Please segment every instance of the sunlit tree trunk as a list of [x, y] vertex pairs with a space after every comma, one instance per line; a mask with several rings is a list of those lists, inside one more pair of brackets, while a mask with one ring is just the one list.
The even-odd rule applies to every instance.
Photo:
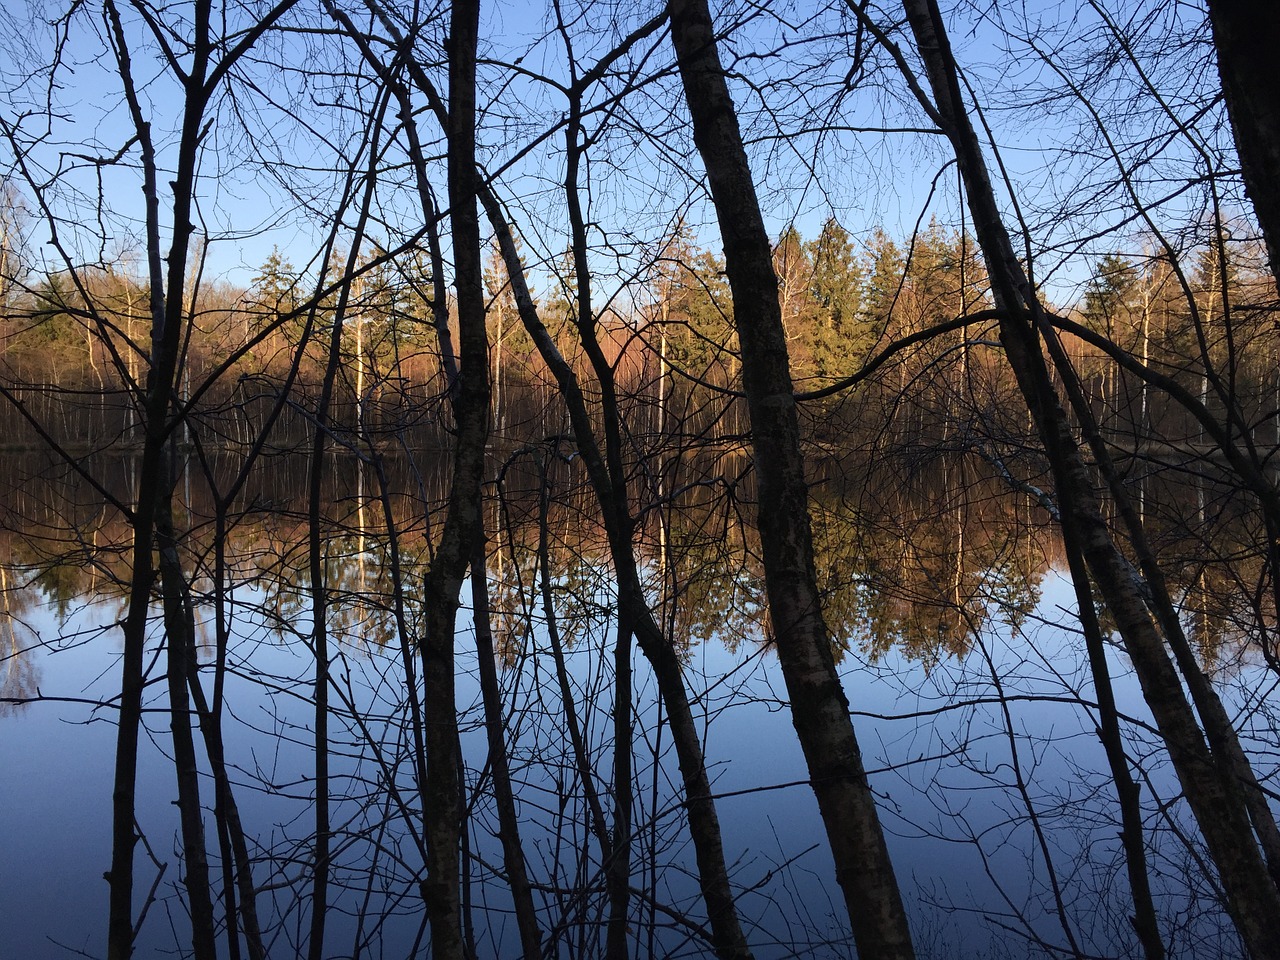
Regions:
[[[328, 624], [329, 597], [327, 551], [323, 527], [325, 516], [323, 496], [334, 396], [343, 355], [342, 343], [347, 315], [350, 308], [353, 283], [341, 283], [327, 346], [327, 359], [316, 407], [315, 424], [310, 451], [308, 485], [308, 548], [313, 650], [315, 665], [313, 694], [315, 758], [315, 788], [311, 918], [308, 951], [309, 960], [321, 960], [324, 954], [331, 861], [330, 780], [328, 723], [331, 657]], [[351, 246], [341, 275], [350, 278], [358, 267], [358, 253], [368, 225], [375, 179], [367, 176]], [[386, 101], [372, 111], [370, 137], [376, 143], [381, 134]], [[311, 308], [298, 351], [300, 357], [314, 323], [317, 306]], [[329, 281], [322, 272], [320, 288]], [[319, 290], [313, 304], [320, 302]]]
[[[365, 322], [364, 313], [366, 305], [357, 303], [358, 312], [354, 319], [356, 339], [355, 345], [356, 375], [356, 384], [355, 391], [357, 432], [363, 436], [365, 428], [365, 389], [366, 363], [364, 337]], [[363, 472], [359, 475], [363, 480]], [[362, 497], [359, 503], [364, 503]]]
[[495, 431], [502, 431], [505, 419], [503, 408], [504, 399], [502, 390], [503, 376], [502, 366], [503, 360], [505, 309], [501, 296], [496, 296], [494, 300], [494, 309], [496, 317], [496, 328], [494, 342], [494, 354], [492, 380], [494, 393], [493, 410], [493, 427]]
[[860, 956], [882, 960], [914, 957], [907, 919], [833, 657], [831, 637], [823, 618], [815, 570], [808, 500], [786, 342], [770, 248], [705, 0], [670, 0], [671, 34], [700, 152], [719, 219], [742, 356], [742, 373], [750, 420], [760, 504], [759, 525], [770, 617], [795, 724], [836, 864], [836, 871]]

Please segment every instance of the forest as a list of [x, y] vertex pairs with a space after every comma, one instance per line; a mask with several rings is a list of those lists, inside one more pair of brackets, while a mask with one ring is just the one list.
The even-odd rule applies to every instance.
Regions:
[[[1280, 10], [1246, 0], [984, 3], [961, 0], [614, 3], [586, 0], [529, 6], [389, 0], [80, 0], [5, 12], [0, 52], [0, 764], [32, 775], [0, 777], [0, 844], [50, 862], [65, 826], [86, 905], [77, 923], [45, 930], [25, 882], [0, 883], [12, 911], [0, 955], [243, 957], [846, 957], [1280, 957], [1280, 578], [1280, 109], [1269, 74]], [[83, 835], [54, 817], [58, 794], [82, 796]]]

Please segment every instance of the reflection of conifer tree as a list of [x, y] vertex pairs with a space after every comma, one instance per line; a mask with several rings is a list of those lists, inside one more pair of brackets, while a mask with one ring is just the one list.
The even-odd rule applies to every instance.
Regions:
[[[929, 663], [968, 652], [980, 631], [995, 623], [1020, 624], [1039, 601], [1039, 582], [1047, 566], [1039, 545], [1022, 531], [1016, 503], [1003, 503], [987, 496], [983, 483], [967, 473], [939, 473], [936, 485], [905, 484], [891, 471], [870, 477], [855, 501], [818, 496], [813, 504], [816, 558], [826, 614], [838, 658], [856, 642], [863, 653], [877, 658], [896, 648], [911, 658]], [[894, 509], [883, 507], [892, 497]]]
[[721, 642], [734, 651], [744, 639], [763, 639], [764, 602], [762, 573], [754, 559], [757, 551], [749, 545], [755, 533], [746, 529], [734, 504], [728, 498], [703, 504], [688, 503], [670, 514], [671, 531], [664, 550], [672, 567], [666, 580], [671, 591], [669, 616], [674, 641], [683, 654], [703, 642]]

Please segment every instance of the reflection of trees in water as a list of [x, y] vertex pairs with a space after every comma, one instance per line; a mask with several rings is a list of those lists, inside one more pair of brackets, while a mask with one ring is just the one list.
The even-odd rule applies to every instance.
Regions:
[[[853, 493], [846, 490], [818, 494], [813, 505], [819, 571], [833, 634], [876, 654], [898, 645], [922, 659], [965, 653], [973, 636], [991, 621], [1020, 622], [1038, 599], [1037, 585], [1049, 564], [1044, 551], [1052, 536], [1042, 514], [1028, 518], [1015, 501], [996, 496], [1000, 482], [988, 476], [977, 489], [965, 491], [947, 480], [943, 464], [924, 481], [904, 488], [895, 475], [884, 475]], [[768, 631], [758, 546], [747, 503], [738, 493], [703, 476], [697, 484], [687, 477], [688, 487], [667, 515], [662, 537], [647, 532], [641, 543], [649, 590], [683, 651], [713, 640], [731, 648], [765, 639]], [[555, 577], [554, 589], [565, 624], [598, 622], [609, 614], [599, 606], [611, 593], [603, 533], [589, 517], [568, 504], [552, 509], [550, 539]], [[520, 586], [533, 584], [536, 543], [534, 518], [510, 502], [502, 514], [513, 523], [504, 529], [490, 564], [496, 612], [513, 624], [529, 614]], [[505, 626], [503, 632], [515, 635], [529, 627]], [[880, 512], [889, 496], [895, 499], [892, 512]]]
[[23, 708], [24, 702], [37, 694], [40, 678], [40, 672], [30, 652], [40, 640], [23, 617], [34, 604], [36, 589], [16, 583], [8, 565], [0, 562], [0, 717]]
[[[846, 663], [924, 661], [935, 678], [928, 700], [962, 720], [955, 735], [929, 721], [916, 732], [934, 747], [897, 774], [944, 817], [931, 828], [1001, 862], [1000, 844], [1025, 850], [1034, 817], [1049, 831], [1081, 831], [1112, 816], [1104, 781], [1082, 771], [1078, 791], [1062, 797], [1035, 783], [1038, 764], [1051, 755], [1073, 764], [1072, 738], [1032, 740], [1019, 762], [1030, 785], [1022, 802], [1014, 779], [990, 774], [1009, 762], [1005, 720], [990, 704], [1027, 698], [1069, 705], [1074, 724], [1092, 711], [1089, 691], [1000, 660], [992, 638], [1034, 635], [1028, 620], [1050, 566], [1061, 565], [1054, 530], [1026, 493], [1008, 494], [1004, 479], [958, 457], [842, 464], [839, 477], [814, 486], [813, 516], [825, 612]], [[375, 874], [388, 890], [413, 890], [422, 856], [405, 824], [413, 812], [413, 748], [403, 682], [394, 653], [398, 640], [388, 538], [374, 472], [356, 458], [337, 459], [325, 500], [324, 564], [331, 632], [337, 640], [333, 742], [337, 806], [347, 818], [334, 876], [356, 887]], [[601, 865], [584, 832], [594, 815], [583, 793], [548, 650], [537, 575], [539, 471], [514, 467], [486, 505], [490, 596], [513, 772], [527, 815], [528, 846], [541, 861], [562, 932], [580, 923]], [[752, 488], [738, 480], [738, 460], [682, 460], [661, 534], [649, 523], [636, 538], [651, 602], [687, 659], [707, 641], [745, 653], [768, 638], [758, 546], [750, 523]], [[547, 530], [554, 607], [584, 732], [585, 760], [600, 796], [607, 798], [613, 745], [607, 717], [614, 694], [610, 646], [615, 589], [604, 537], [588, 505], [579, 462], [552, 460]], [[127, 543], [128, 529], [68, 475], [41, 475], [7, 500], [3, 540], [30, 591], [5, 595], [41, 599], [70, 614], [88, 598], [122, 598], [127, 570], [114, 544]], [[304, 470], [280, 460], [268, 463], [226, 519], [224, 586], [232, 588], [232, 629], [260, 632], [289, 647], [306, 645], [309, 577], [299, 504]], [[1196, 495], [1167, 476], [1146, 488], [1146, 510], [1160, 530], [1161, 555], [1183, 575], [1175, 582], [1204, 654], [1223, 649], [1208, 642], [1253, 636], [1265, 617], [1247, 602], [1262, 564], [1241, 558], [1254, 544], [1250, 514], [1210, 491], [1203, 520]], [[682, 835], [669, 813], [672, 766], [660, 712], [641, 696], [636, 712], [637, 856], [644, 864], [645, 897], [657, 898], [666, 867], [680, 863]], [[424, 466], [386, 459], [411, 645], [420, 638], [423, 611], [417, 589], [429, 561], [441, 496], [439, 484], [420, 481]], [[212, 502], [194, 474], [190, 500], [177, 507], [203, 637], [217, 633], [209, 601], [214, 592]], [[306, 736], [297, 712], [307, 676], [266, 673], [232, 657], [249, 682], [269, 693], [274, 729], [288, 740]], [[305, 859], [310, 837], [299, 821], [263, 848], [260, 868], [300, 903], [309, 895], [288, 865]], [[481, 751], [466, 758], [469, 821], [477, 856], [500, 828]], [[1135, 761], [1153, 797], [1171, 801], [1161, 744], [1136, 724], [1128, 731]], [[305, 795], [303, 773], [283, 757], [245, 777], [245, 790]], [[1181, 871], [1189, 854], [1160, 831], [1150, 839], [1162, 869]], [[995, 828], [954, 805], [963, 795], [989, 797], [1004, 814]], [[473, 862], [474, 892], [495, 891], [501, 875]], [[460, 702], [464, 738], [479, 724], [478, 707]], [[1167, 893], [1172, 910], [1190, 910], [1197, 896]], [[393, 864], [377, 846], [393, 835], [399, 848]], [[1035, 897], [1049, 897], [1043, 874], [1036, 874]], [[1059, 863], [1079, 856], [1065, 840]], [[271, 909], [291, 910], [282, 891]], [[1010, 714], [1019, 743], [1029, 735]], [[936, 902], [955, 907], [954, 890]]]
[[1171, 591], [1177, 599], [1188, 634], [1203, 659], [1210, 662], [1221, 656], [1229, 660], [1250, 652], [1261, 655], [1275, 666], [1277, 621], [1274, 606], [1274, 570], [1270, 569], [1267, 525], [1261, 509], [1253, 499], [1243, 495], [1218, 463], [1198, 461], [1176, 461], [1163, 465], [1140, 464], [1134, 468], [1145, 497], [1147, 521], [1153, 544], [1167, 572]]
[[[964, 654], [975, 635], [991, 622], [1018, 626], [1037, 602], [1039, 580], [1060, 557], [1053, 526], [1028, 494], [1011, 494], [981, 459], [952, 455], [909, 466], [879, 460], [873, 470], [841, 464], [840, 477], [814, 486], [814, 533], [826, 615], [842, 647], [880, 655], [897, 646], [919, 660]], [[1154, 542], [1202, 655], [1257, 646], [1270, 621], [1262, 528], [1249, 504], [1206, 472], [1149, 471], [1140, 480]], [[733, 647], [767, 634], [757, 545], [749, 516], [749, 492], [719, 482], [704, 469], [723, 470], [721, 462], [683, 464], [682, 489], [666, 517], [665, 545], [647, 528], [638, 541], [649, 589], [683, 650], [712, 638]], [[5, 542], [25, 584], [37, 590], [65, 616], [87, 598], [120, 598], [125, 590], [127, 526], [63, 469], [42, 474], [29, 462], [12, 474], [30, 477], [8, 494]], [[332, 505], [324, 559], [334, 629], [367, 642], [385, 643], [394, 635], [386, 530], [370, 467], [352, 457], [339, 461], [326, 496]], [[246, 490], [227, 537], [227, 576], [260, 592], [262, 612], [283, 625], [296, 623], [308, 611], [305, 519], [292, 508], [304, 498], [302, 465], [284, 458], [268, 462]], [[570, 465], [561, 464], [549, 517], [548, 543], [566, 643], [573, 644], [578, 626], [607, 622], [612, 590], [604, 534], [588, 507], [582, 479]], [[489, 576], [497, 643], [515, 651], [540, 615], [528, 596], [536, 587], [537, 481], [527, 476], [506, 482], [489, 505]], [[432, 550], [427, 533], [439, 490], [422, 490], [407, 462], [388, 458], [402, 566], [410, 583], [421, 576]], [[211, 591], [212, 507], [198, 480], [184, 508], [196, 591]]]
[[842, 500], [815, 512], [815, 528], [820, 545], [820, 573], [827, 584], [828, 613], [837, 635], [875, 657], [897, 646], [914, 658], [928, 660], [966, 653], [979, 633], [997, 622], [1016, 628], [1039, 602], [1038, 584], [1048, 565], [1030, 531], [1020, 529], [998, 500], [983, 515], [969, 510], [964, 491], [951, 491], [960, 494], [954, 507], [936, 513], [930, 500], [902, 503], [894, 514], [877, 517]]
[[[939, 464], [912, 484], [887, 470], [862, 485], [825, 486], [814, 501], [815, 535], [827, 614], [835, 636], [878, 654], [897, 644], [921, 659], [965, 652], [974, 633], [993, 618], [1011, 621], [1036, 603], [1035, 584], [1045, 568], [1043, 522], [1035, 526], [990, 490], [997, 482], [988, 477], [979, 489], [958, 489]], [[713, 463], [685, 463], [674, 509], [666, 510], [665, 544], [647, 531], [639, 541], [649, 591], [682, 650], [713, 639], [731, 647], [760, 640], [768, 634], [757, 544], [743, 492], [701, 472]], [[89, 597], [121, 597], [126, 587], [127, 525], [82, 494], [75, 477], [56, 470], [33, 478], [9, 498], [8, 542], [25, 580], [65, 614]], [[302, 501], [304, 471], [296, 461], [272, 460], [248, 486], [227, 532], [226, 559], [229, 580], [253, 588], [259, 615], [292, 633], [308, 612], [309, 574], [304, 552], [305, 520], [293, 507]], [[380, 646], [394, 637], [388, 545], [371, 469], [351, 457], [338, 462], [326, 498], [332, 505], [325, 538], [324, 565], [332, 626], [337, 634]], [[610, 622], [612, 589], [606, 543], [573, 465], [561, 463], [554, 475], [547, 541], [553, 570], [552, 590], [566, 645]], [[536, 477], [511, 475], [489, 507], [489, 581], [496, 642], [510, 662], [541, 618], [535, 597], [538, 541]], [[407, 464], [392, 457], [388, 462], [397, 514], [397, 541], [406, 582], [419, 582], [430, 556], [429, 524], [440, 489], [422, 491]], [[212, 504], [198, 480], [189, 487], [193, 499], [177, 511], [186, 518], [193, 585], [198, 595], [211, 596]]]

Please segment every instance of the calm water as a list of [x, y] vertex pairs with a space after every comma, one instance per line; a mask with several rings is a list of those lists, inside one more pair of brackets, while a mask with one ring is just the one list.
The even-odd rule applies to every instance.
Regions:
[[[858, 527], [841, 504], [820, 512], [816, 531], [830, 622], [846, 643], [841, 669], [922, 957], [1043, 956], [1075, 939], [1090, 955], [1134, 956], [1113, 791], [1095, 729], [1091, 682], [1072, 616], [1073, 594], [1042, 546], [1050, 538], [1028, 521], [1013, 529], [976, 493], [966, 510], [917, 510], [894, 488], [893, 526]], [[0, 705], [0, 960], [104, 955], [115, 729], [111, 699], [119, 687], [120, 626], [127, 533], [91, 493], [37, 483], [15, 488], [0, 545], [0, 696], [25, 702]], [[683, 511], [666, 531], [670, 568], [642, 552], [651, 581], [679, 587], [670, 632], [682, 643], [741, 912], [757, 957], [851, 957], [854, 951], [772, 652], [761, 648], [759, 571], [741, 558], [752, 535], [708, 505]], [[337, 651], [330, 721], [335, 802], [334, 880], [328, 909], [328, 956], [393, 958], [422, 955], [423, 913], [416, 888], [422, 869], [402, 667], [385, 597], [386, 554], [370, 475], [340, 471], [334, 482], [328, 578]], [[229, 540], [231, 599], [225, 738], [272, 956], [296, 956], [309, 919], [313, 784], [313, 670], [297, 475], [273, 469], [254, 482]], [[561, 699], [535, 582], [529, 503], [514, 501], [502, 515], [489, 564], [509, 743], [525, 853], [544, 931], [556, 935], [556, 956], [592, 957], [602, 942], [603, 894], [582, 791], [575, 778]], [[633, 956], [706, 956], [694, 929], [703, 916], [678, 796], [679, 775], [647, 663], [635, 653]], [[1152, 876], [1167, 943], [1173, 956], [1237, 956], [1191, 829], [1124, 656], [1111, 656], [1131, 757], [1142, 786]], [[613, 671], [611, 595], [598, 532], [582, 526], [585, 501], [568, 489], [553, 517], [553, 584], [571, 682], [607, 817], [611, 809]], [[138, 824], [148, 843], [136, 852], [135, 911], [156, 882], [139, 941], [139, 957], [181, 956], [187, 931], [159, 632], [149, 646], [150, 686], [139, 777]], [[479, 698], [473, 628], [464, 610], [458, 635], [459, 709], [468, 789], [471, 914], [478, 956], [512, 956], [518, 944], [508, 896], [493, 866], [501, 862]], [[1216, 679], [1265, 777], [1275, 777], [1274, 682], [1218, 629]], [[188, 490], [189, 568], [209, 571], [208, 506]], [[419, 578], [426, 541], [409, 497], [397, 494], [411, 584]], [[207, 575], [194, 581], [206, 661], [214, 637]], [[217, 845], [210, 811], [205, 820], [217, 891]], [[210, 807], [213, 783], [205, 776], [201, 801]]]
[[[1033, 620], [1024, 634], [992, 627], [969, 654], [926, 669], [891, 653], [873, 666], [849, 656], [844, 670], [865, 752], [923, 951], [935, 956], [1022, 955], [1029, 948], [1002, 927], [1022, 924], [1049, 942], [1062, 943], [1061, 923], [1045, 911], [1046, 871], [1032, 838], [1012, 761], [1016, 749], [1030, 798], [1048, 836], [1077, 936], [1101, 950], [1122, 933], [1123, 882], [1101, 753], [1085, 706], [1090, 687], [1069, 633]], [[0, 959], [103, 954], [114, 733], [111, 711], [74, 701], [107, 699], [115, 681], [119, 608], [109, 603], [88, 604], [64, 614], [36, 600], [11, 621], [21, 652], [4, 662], [7, 695], [18, 682], [44, 699], [0, 717], [0, 802], [5, 866], [0, 874]], [[770, 653], [708, 642], [691, 652], [687, 676], [698, 696], [729, 855], [759, 956], [851, 956], [815, 809], [785, 709], [781, 683]], [[244, 622], [231, 657], [258, 675], [229, 683], [228, 755], [237, 766], [242, 815], [258, 849], [264, 915], [275, 911], [274, 955], [292, 955], [303, 919], [300, 857], [309, 831], [309, 655], [302, 644]], [[366, 734], [338, 718], [336, 769], [359, 779], [342, 780], [340, 876], [366, 881], [334, 897], [331, 955], [404, 956], [419, 933], [422, 911], [407, 891], [413, 867], [387, 854], [407, 843], [405, 824], [365, 788], [398, 759], [396, 668], [390, 651], [347, 641], [339, 681], [369, 721]], [[551, 691], [549, 657], [536, 637], [526, 660], [503, 674], [514, 716], [508, 730], [521, 786], [524, 838], [534, 879], [562, 875], [575, 860], [555, 848], [590, 842], [580, 835], [563, 837], [553, 800], [576, 805], [556, 765], [565, 755]], [[677, 908], [699, 913], [672, 791], [677, 771], [659, 727], [646, 665], [637, 662], [638, 788], [654, 860], [637, 868], [635, 882]], [[139, 825], [165, 871], [143, 929], [140, 956], [168, 955], [185, 924], [178, 883], [176, 817], [166, 718], [159, 713], [148, 716], [139, 791]], [[601, 665], [609, 657], [587, 636], [569, 656], [585, 722], [607, 777], [608, 752], [602, 742], [611, 699]], [[499, 889], [476, 868], [476, 916], [481, 955], [509, 953], [515, 940]], [[1196, 937], [1212, 935], [1215, 912], [1183, 884], [1184, 853], [1156, 832], [1166, 905], [1197, 906]], [[484, 757], [469, 632], [458, 643], [464, 679], [458, 691], [473, 786]], [[480, 802], [473, 831], [474, 855], [491, 863], [498, 857], [486, 804]], [[659, 926], [653, 939], [661, 953], [699, 955], [703, 945]], [[1070, 591], [1051, 573], [1036, 615], [1059, 618]], [[1000, 709], [990, 704], [993, 666], [1010, 701], [1013, 740]], [[1135, 721], [1145, 719], [1132, 681], [1121, 678], [1121, 700]], [[158, 871], [139, 851], [139, 887], [147, 888]], [[1168, 791], [1169, 774], [1152, 758], [1152, 783]], [[365, 913], [364, 926], [345, 913]]]

